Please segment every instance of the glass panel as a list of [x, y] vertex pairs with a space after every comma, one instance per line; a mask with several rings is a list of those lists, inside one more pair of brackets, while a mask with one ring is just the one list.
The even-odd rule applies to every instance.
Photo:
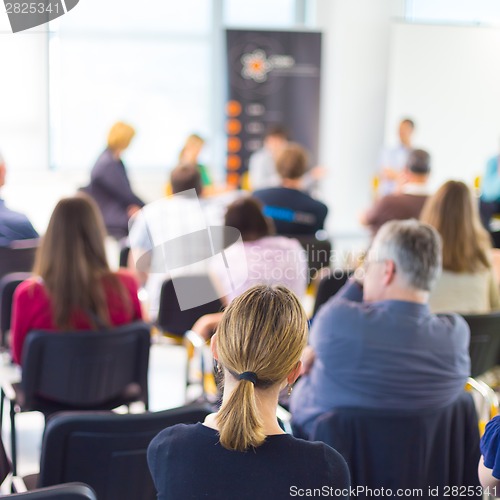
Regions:
[[12, 171], [16, 169], [47, 168], [47, 135], [48, 131], [47, 102], [47, 33], [31, 33], [26, 35], [22, 34], [0, 36], [0, 66], [1, 70], [0, 83], [0, 150]]
[[185, 0], [179, 1], [165, 0], [81, 0], [77, 6], [60, 19], [57, 23], [51, 23], [51, 29], [59, 29], [65, 33], [86, 32], [121, 33], [142, 33], [146, 34], [159, 33], [163, 34], [184, 33], [210, 33], [212, 0]]
[[72, 39], [60, 40], [55, 36], [51, 48], [57, 55], [52, 66], [52, 115], [54, 146], [53, 153], [56, 165], [63, 168], [79, 168], [90, 169], [98, 155], [105, 146], [105, 141], [109, 127], [117, 120], [127, 121], [136, 128], [137, 134], [125, 156], [125, 161], [131, 168], [149, 167], [166, 169], [176, 163], [178, 153], [186, 136], [195, 131], [206, 136], [209, 130], [209, 109], [210, 49], [208, 44], [195, 41], [176, 44], [171, 42], [137, 40], [125, 41]]

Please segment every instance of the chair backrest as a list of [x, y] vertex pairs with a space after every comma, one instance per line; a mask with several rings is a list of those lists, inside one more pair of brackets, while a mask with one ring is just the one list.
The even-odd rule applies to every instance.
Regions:
[[19, 284], [30, 277], [32, 273], [22, 272], [10, 273], [4, 276], [0, 280], [0, 331], [1, 335], [0, 342], [0, 347], [7, 347], [7, 334], [10, 329], [11, 323], [12, 309], [13, 297], [15, 290]]
[[64, 405], [73, 406], [79, 409], [92, 408], [96, 409], [105, 403], [121, 396], [126, 391], [134, 391], [137, 401], [142, 401], [147, 405], [148, 393], [147, 376], [149, 361], [150, 339], [150, 327], [143, 322], [138, 322], [109, 330], [68, 332], [32, 332], [28, 334], [23, 348], [22, 373], [22, 385], [25, 395], [25, 408], [35, 407], [39, 398]]
[[10, 247], [0, 247], [0, 278], [10, 273], [17, 272], [31, 272], [33, 268], [36, 250], [38, 246], [38, 240], [23, 240], [25, 241], [14, 242]]
[[156, 493], [147, 464], [146, 453], [149, 443], [164, 428], [181, 423], [189, 424], [202, 421], [214, 409], [207, 405], [189, 405], [184, 407], [152, 413], [118, 415], [111, 413], [78, 413], [72, 412], [56, 414], [48, 420], [43, 441], [38, 486], [45, 486], [70, 481], [82, 481], [92, 486], [100, 500], [156, 500]]
[[[157, 322], [157, 326], [163, 331], [176, 335], [183, 336], [186, 331], [190, 329], [198, 319], [204, 315], [222, 311], [223, 305], [219, 299], [185, 310], [181, 310], [172, 279], [166, 279], [162, 285], [160, 297], [160, 302]], [[211, 281], [207, 275], [193, 275], [175, 278], [176, 285], [185, 290], [196, 290], [198, 296], [217, 297], [217, 294]]]
[[312, 236], [306, 235], [302, 236], [298, 235], [291, 235], [291, 237], [295, 238], [299, 241], [306, 252], [308, 261], [308, 284], [318, 275], [318, 273], [321, 269], [329, 267], [332, 248], [331, 240], [320, 240]]
[[422, 488], [424, 495], [413, 495], [428, 497], [428, 487], [439, 487], [440, 497], [446, 486], [478, 486], [477, 464], [480, 456], [478, 423], [474, 403], [470, 394], [464, 392], [453, 404], [445, 408], [422, 411], [397, 411], [347, 408], [338, 409], [319, 418], [314, 429], [312, 439], [326, 442], [342, 454], [350, 467], [352, 487], [396, 489]]
[[471, 377], [477, 377], [500, 363], [500, 312], [481, 315], [463, 315], [470, 328], [471, 333], [469, 350], [471, 361]]
[[70, 483], [68, 484], [62, 484], [46, 488], [38, 489], [27, 492], [9, 495], [7, 499], [14, 498], [23, 498], [34, 500], [50, 499], [65, 500], [97, 500], [97, 497], [92, 488], [85, 484], [81, 483]]
[[313, 316], [314, 318], [320, 307], [339, 291], [346, 282], [349, 277], [353, 274], [353, 270], [335, 269], [321, 279], [319, 283], [314, 305]]

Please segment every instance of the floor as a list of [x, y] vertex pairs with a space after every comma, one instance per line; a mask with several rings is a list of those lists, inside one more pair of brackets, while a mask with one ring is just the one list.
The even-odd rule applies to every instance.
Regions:
[[[149, 375], [150, 407], [151, 411], [157, 411], [180, 406], [185, 402], [186, 351], [184, 347], [165, 343], [153, 343], [151, 350]], [[16, 415], [16, 421], [18, 441], [18, 475], [22, 476], [38, 472], [41, 442], [44, 422], [42, 414], [36, 412]], [[10, 364], [8, 355], [2, 353], [0, 361], [0, 381], [16, 381], [20, 379], [20, 372], [19, 368]], [[10, 453], [10, 426], [7, 407], [6, 405], [3, 426], [2, 438], [8, 453]], [[197, 386], [193, 386], [192, 391], [188, 396], [192, 398], [196, 397]]]

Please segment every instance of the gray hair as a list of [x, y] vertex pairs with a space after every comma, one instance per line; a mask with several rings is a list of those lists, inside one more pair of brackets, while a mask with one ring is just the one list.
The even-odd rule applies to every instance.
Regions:
[[379, 230], [374, 240], [371, 252], [378, 261], [385, 260], [394, 260], [396, 271], [400, 277], [409, 288], [426, 291], [431, 291], [441, 272], [442, 264], [442, 248], [441, 239], [437, 231], [429, 225], [413, 219], [401, 221], [391, 221], [384, 224]]

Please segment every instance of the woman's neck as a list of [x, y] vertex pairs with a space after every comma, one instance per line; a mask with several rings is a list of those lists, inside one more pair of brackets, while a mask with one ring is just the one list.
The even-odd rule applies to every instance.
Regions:
[[[255, 393], [257, 406], [263, 425], [265, 435], [283, 434], [284, 432], [279, 425], [277, 420], [276, 413], [278, 403], [279, 387], [273, 387], [265, 389], [256, 388]], [[232, 380], [226, 376], [222, 401], [222, 407], [229, 398], [232, 392], [240, 382]], [[206, 417], [204, 424], [209, 427], [218, 430], [217, 422], [216, 418], [217, 414], [213, 413]]]

